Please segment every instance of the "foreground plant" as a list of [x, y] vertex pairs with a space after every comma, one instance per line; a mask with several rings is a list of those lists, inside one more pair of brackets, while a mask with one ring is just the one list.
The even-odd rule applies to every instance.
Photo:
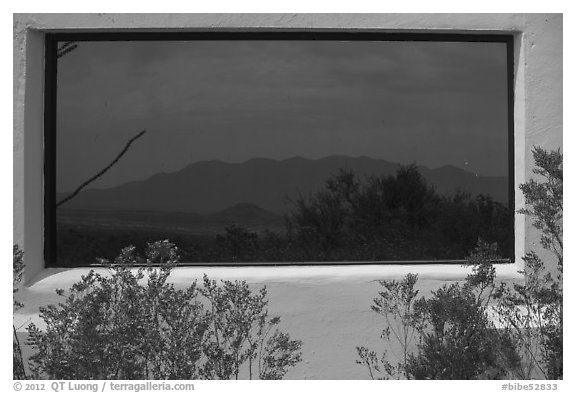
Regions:
[[515, 367], [519, 360], [510, 341], [495, 327], [491, 317], [487, 311], [494, 292], [494, 270], [489, 264], [475, 264], [478, 257], [490, 255], [495, 248], [481, 241], [468, 260], [473, 265], [472, 272], [463, 283], [446, 284], [432, 293], [431, 298], [418, 300], [415, 307], [423, 322], [419, 332], [421, 340], [408, 360], [407, 372], [412, 379], [496, 379], [507, 377], [509, 367]]
[[[17, 334], [16, 326], [13, 325], [13, 379], [18, 380], [26, 379], [26, 375], [23, 358], [21, 344]], [[20, 283], [22, 279], [24, 271], [23, 252], [18, 245], [13, 245], [13, 296], [18, 292]], [[23, 305], [13, 297], [13, 313], [24, 306]]]
[[[472, 272], [463, 283], [446, 284], [432, 293], [431, 298], [419, 297], [416, 289], [417, 275], [409, 274], [401, 281], [381, 281], [384, 289], [374, 301], [372, 310], [384, 316], [387, 325], [381, 336], [388, 347], [400, 346], [401, 354], [386, 350], [382, 355], [363, 347], [357, 348], [360, 359], [356, 362], [367, 367], [371, 379], [493, 379], [505, 376], [509, 367], [514, 367], [519, 360], [508, 339], [497, 330], [486, 312], [495, 292], [495, 271], [491, 263], [499, 258], [494, 245], [481, 241], [468, 259]], [[390, 352], [398, 361], [394, 366], [387, 358]]]
[[202, 376], [209, 379], [238, 379], [242, 365], [247, 364], [249, 380], [257, 369], [259, 379], [282, 379], [290, 367], [295, 366], [301, 359], [301, 341], [290, 340], [290, 336], [277, 330], [277, 325], [281, 322], [279, 317], [269, 318], [267, 309], [268, 301], [266, 300], [267, 292], [265, 287], [253, 295], [248, 285], [244, 282], [223, 281], [222, 286], [204, 276], [204, 284], [200, 291], [209, 302], [207, 314], [210, 326], [204, 345], [204, 350], [207, 360], [202, 371]]
[[[520, 187], [526, 199], [526, 207], [518, 212], [530, 216], [535, 227], [541, 231], [541, 245], [555, 257], [556, 266], [549, 266], [532, 250], [524, 258], [523, 283], [509, 285], [503, 282], [497, 285], [494, 263], [501, 258], [495, 243], [490, 244], [480, 240], [467, 262], [472, 271], [463, 283], [447, 284], [432, 293], [432, 297], [406, 301], [413, 298], [415, 281], [406, 292], [396, 281], [382, 283], [388, 292], [380, 293], [380, 298], [374, 299], [381, 304], [375, 311], [383, 314], [387, 321], [387, 330], [395, 332], [390, 315], [408, 315], [412, 317], [401, 319], [405, 330], [416, 329], [419, 343], [407, 351], [404, 345], [404, 361], [395, 368], [386, 360], [386, 354], [380, 358], [374, 351], [359, 347], [360, 363], [367, 367], [371, 377], [375, 378], [375, 371], [390, 376], [400, 375], [399, 369], [405, 378], [426, 379], [480, 379], [509, 378], [530, 379], [534, 378], [561, 379], [563, 375], [563, 293], [562, 188], [563, 184], [562, 157], [559, 151], [548, 152], [536, 147], [533, 152], [536, 166], [534, 173], [544, 180], [533, 179]], [[383, 334], [383, 338], [390, 343], [390, 334]], [[395, 333], [394, 337], [397, 341], [402, 336]], [[411, 282], [408, 275], [403, 282]]]
[[[379, 281], [382, 288], [378, 297], [373, 300], [372, 310], [385, 318], [386, 328], [381, 332], [381, 337], [387, 345], [387, 349], [380, 355], [376, 351], [363, 347], [357, 347], [359, 359], [355, 363], [365, 365], [372, 379], [393, 379], [408, 378], [407, 367], [409, 356], [414, 339], [421, 327], [421, 320], [415, 309], [418, 292], [415, 288], [417, 281], [417, 274], [408, 274], [402, 281]], [[389, 352], [400, 361], [395, 364], [389, 363], [388, 358]], [[391, 340], [400, 346], [400, 353], [394, 351]]]
[[167, 241], [150, 243], [143, 257], [138, 256], [134, 247], [125, 248], [113, 263], [102, 261], [109, 268], [109, 274], [104, 275], [91, 271], [72, 287], [68, 293], [58, 290], [65, 302], [40, 309], [40, 316], [46, 324], [45, 332], [32, 324], [28, 329], [30, 335], [29, 342], [38, 352], [31, 357], [31, 366], [36, 378], [45, 377], [52, 379], [159, 379], [238, 378], [241, 365], [248, 361], [252, 362], [257, 354], [261, 355], [264, 364], [258, 376], [264, 378], [282, 378], [288, 369], [300, 361], [301, 342], [290, 340], [288, 335], [277, 331], [266, 341], [254, 342], [247, 352], [243, 344], [253, 338], [253, 332], [277, 324], [279, 319], [268, 320], [264, 290], [258, 295], [252, 295], [246, 283], [224, 281], [222, 288], [206, 278], [202, 290], [194, 282], [189, 288], [177, 289], [167, 280], [179, 260], [178, 249]]
[[536, 147], [533, 152], [536, 167], [533, 172], [540, 178], [530, 180], [520, 187], [525, 197], [526, 207], [519, 212], [527, 215], [532, 221], [534, 226], [541, 231], [540, 241], [543, 248], [555, 257], [555, 265], [547, 267], [539, 255], [532, 251], [523, 257], [525, 268], [521, 272], [524, 276], [524, 283], [511, 286], [502, 287], [498, 294], [500, 301], [497, 311], [500, 322], [519, 350], [525, 362], [515, 372], [515, 376], [524, 379], [543, 377], [547, 379], [563, 379], [563, 233], [562, 229], [563, 209], [563, 183], [562, 154], [558, 151], [547, 151]]

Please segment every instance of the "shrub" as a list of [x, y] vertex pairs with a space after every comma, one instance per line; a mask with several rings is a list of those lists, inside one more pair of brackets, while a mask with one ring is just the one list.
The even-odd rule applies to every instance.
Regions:
[[500, 300], [497, 311], [501, 323], [519, 350], [525, 360], [522, 367], [515, 370], [516, 377], [526, 379], [533, 378], [536, 372], [547, 379], [563, 379], [563, 246], [562, 233], [563, 202], [562, 197], [563, 185], [562, 154], [558, 151], [547, 151], [536, 147], [533, 152], [536, 167], [533, 172], [541, 179], [531, 179], [520, 187], [525, 197], [526, 205], [520, 212], [529, 216], [533, 221], [534, 226], [541, 231], [541, 243], [544, 249], [550, 251], [555, 258], [556, 266], [546, 267], [541, 257], [532, 251], [523, 257], [526, 266], [521, 273], [524, 275], [524, 283], [501, 288], [497, 295]]
[[266, 287], [262, 288], [259, 293], [253, 295], [246, 282], [238, 282], [224, 281], [222, 286], [218, 286], [215, 280], [210, 280], [205, 275], [203, 288], [199, 291], [209, 300], [208, 317], [210, 327], [207, 338], [204, 342], [204, 349], [207, 359], [202, 371], [202, 376], [209, 379], [238, 379], [241, 366], [248, 362], [249, 379], [253, 379], [253, 370], [257, 367], [259, 379], [282, 379], [290, 367], [296, 365], [301, 359], [300, 352], [301, 342], [290, 340], [288, 335], [279, 331], [276, 327], [280, 321], [279, 317], [269, 319], [267, 310]]
[[[420, 341], [410, 352], [403, 368], [405, 377], [420, 379], [474, 379], [511, 378], [530, 379], [543, 376], [548, 379], [561, 379], [563, 375], [563, 287], [562, 283], [563, 265], [562, 219], [563, 215], [562, 190], [562, 156], [559, 151], [548, 152], [536, 147], [533, 152], [536, 165], [535, 174], [543, 177], [544, 181], [531, 180], [520, 187], [526, 197], [526, 207], [518, 212], [531, 216], [535, 227], [541, 231], [541, 245], [556, 257], [556, 268], [545, 265], [542, 259], [532, 251], [524, 255], [525, 268], [521, 271], [525, 281], [521, 284], [495, 283], [496, 273], [494, 263], [501, 258], [497, 245], [480, 240], [477, 247], [469, 256], [467, 262], [472, 271], [463, 283], [446, 284], [433, 293], [430, 299], [421, 298], [413, 302], [405, 302], [412, 297], [402, 297], [402, 287], [394, 281], [383, 284], [393, 296], [383, 292], [377, 300], [382, 304], [374, 310], [388, 317], [400, 310], [411, 317], [403, 320], [404, 329], [416, 329]], [[358, 347], [360, 360], [356, 362], [365, 365], [373, 378], [375, 370], [392, 376], [395, 370], [386, 360], [386, 354], [380, 358], [375, 351]], [[493, 210], [488, 201], [480, 204], [490, 216]], [[492, 321], [495, 315], [500, 326], [496, 328]], [[385, 340], [390, 340], [390, 334], [382, 334]], [[465, 199], [460, 197], [457, 206]], [[388, 326], [392, 322], [387, 318]]]
[[369, 177], [364, 181], [360, 181], [352, 171], [342, 170], [335, 176], [327, 180], [325, 189], [306, 199], [301, 197], [294, 201], [294, 209], [288, 219], [291, 227], [296, 229], [302, 239], [313, 239], [325, 248], [344, 246], [346, 238], [370, 237], [374, 230], [378, 233], [387, 233], [387, 236], [404, 236], [415, 229], [428, 224], [431, 218], [431, 209], [437, 198], [432, 187], [428, 186], [415, 165], [401, 167], [395, 176]]
[[293, 208], [286, 219], [288, 234], [306, 251], [326, 259], [388, 260], [409, 259], [464, 258], [480, 237], [492, 242], [498, 241], [506, 251], [510, 250], [510, 214], [508, 208], [485, 195], [472, 196], [459, 191], [452, 195], [440, 195], [425, 180], [415, 165], [401, 167], [393, 176], [375, 176], [359, 179], [352, 171], [342, 170], [326, 182], [324, 189], [306, 198], [302, 196], [293, 201]]
[[235, 225], [225, 227], [225, 234], [216, 236], [216, 245], [220, 252], [228, 257], [230, 261], [240, 261], [249, 260], [254, 257], [259, 248], [258, 235], [242, 227]]
[[487, 195], [478, 195], [474, 197], [468, 193], [457, 192], [453, 195], [442, 198], [438, 223], [439, 230], [446, 239], [445, 241], [448, 247], [453, 250], [451, 255], [468, 255], [470, 251], [476, 247], [479, 238], [492, 242], [498, 243], [500, 250], [507, 251], [512, 249], [512, 240], [510, 236], [510, 226], [511, 214], [510, 210]]
[[[383, 288], [378, 297], [374, 299], [371, 309], [384, 317], [387, 325], [380, 336], [388, 345], [388, 349], [379, 355], [374, 351], [364, 347], [357, 347], [359, 359], [355, 363], [364, 365], [368, 369], [371, 379], [408, 378], [407, 366], [412, 344], [415, 337], [421, 329], [420, 317], [416, 312], [415, 308], [418, 292], [415, 288], [418, 276], [414, 274], [408, 274], [402, 281], [378, 281]], [[387, 359], [388, 351], [394, 352], [390, 344], [391, 336], [400, 345], [401, 353], [392, 353], [401, 361], [393, 366]]]
[[399, 362], [394, 366], [387, 360], [388, 352], [378, 355], [376, 351], [361, 347], [356, 349], [360, 358], [357, 363], [366, 366], [372, 379], [404, 378], [409, 379], [490, 379], [506, 376], [508, 368], [517, 366], [519, 359], [508, 337], [496, 329], [486, 311], [495, 291], [495, 270], [492, 263], [500, 258], [495, 246], [479, 240], [478, 246], [469, 256], [467, 262], [472, 268], [464, 283], [447, 284], [432, 293], [430, 298], [418, 297], [416, 274], [409, 274], [401, 281], [380, 281], [384, 289], [374, 301], [372, 310], [385, 317], [386, 325], [381, 337], [391, 350], [391, 341], [398, 342], [402, 353], [392, 353]]
[[[14, 312], [24, 306], [20, 302], [15, 299], [14, 295], [18, 292], [20, 283], [22, 279], [24, 271], [23, 252], [18, 245], [13, 245], [13, 310]], [[18, 380], [26, 379], [26, 375], [20, 342], [17, 333], [16, 325], [15, 327], [13, 323], [13, 379]]]
[[271, 338], [252, 343], [247, 352], [243, 341], [251, 339], [253, 330], [278, 325], [279, 318], [268, 319], [266, 291], [254, 296], [245, 282], [224, 282], [221, 288], [205, 277], [203, 289], [194, 284], [184, 289], [177, 289], [167, 280], [179, 260], [178, 249], [168, 241], [150, 243], [143, 257], [137, 255], [134, 247], [125, 248], [113, 262], [102, 260], [109, 270], [109, 274], [104, 275], [91, 271], [70, 289], [68, 294], [57, 290], [65, 302], [40, 309], [40, 316], [47, 325], [44, 332], [32, 324], [28, 329], [30, 334], [29, 343], [38, 350], [31, 358], [32, 369], [36, 377], [46, 377], [52, 379], [158, 379], [237, 378], [240, 365], [255, 358], [258, 353], [266, 362], [258, 376], [265, 378], [282, 378], [289, 367], [300, 361], [301, 342], [290, 340], [288, 335], [276, 331]]
[[470, 283], [445, 285], [433, 292], [431, 299], [421, 299], [416, 306], [424, 321], [424, 328], [421, 332], [421, 341], [415, 354], [411, 354], [407, 366], [407, 374], [416, 379], [496, 379], [505, 376], [509, 365], [517, 360], [510, 344], [493, 325], [478, 294]]

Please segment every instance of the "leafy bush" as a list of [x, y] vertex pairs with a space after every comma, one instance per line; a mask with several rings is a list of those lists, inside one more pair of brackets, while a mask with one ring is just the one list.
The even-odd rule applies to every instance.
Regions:
[[[544, 177], [543, 183], [533, 179], [520, 186], [526, 198], [526, 208], [519, 210], [533, 219], [534, 226], [541, 231], [541, 245], [556, 257], [556, 268], [547, 268], [537, 253], [529, 252], [524, 258], [524, 283], [509, 285], [504, 282], [497, 285], [494, 263], [501, 258], [497, 245], [480, 240], [466, 262], [472, 271], [463, 283], [446, 284], [432, 293], [432, 297], [416, 299], [415, 278], [409, 275], [402, 281], [381, 282], [385, 289], [375, 301], [373, 309], [386, 317], [388, 327], [382, 338], [390, 342], [390, 328], [394, 337], [402, 343], [402, 334], [415, 329], [419, 343], [408, 351], [403, 345], [404, 355], [396, 357], [404, 361], [394, 368], [386, 359], [386, 352], [381, 358], [377, 353], [366, 348], [357, 348], [360, 359], [356, 362], [368, 367], [371, 377], [375, 378], [375, 371], [391, 376], [421, 379], [476, 379], [511, 378], [530, 379], [543, 376], [548, 379], [561, 379], [563, 375], [563, 288], [562, 283], [563, 263], [562, 218], [563, 214], [562, 191], [562, 156], [559, 151], [548, 152], [536, 147], [533, 152], [536, 165], [535, 174]], [[478, 204], [490, 217], [494, 211], [488, 200]], [[402, 331], [394, 330], [390, 316], [394, 316], [401, 321]], [[458, 208], [461, 200], [451, 206]], [[494, 315], [499, 326], [493, 325]]]
[[399, 168], [394, 176], [372, 176], [360, 181], [353, 172], [344, 170], [327, 181], [324, 189], [306, 198], [300, 197], [293, 201], [293, 209], [287, 218], [288, 235], [307, 252], [329, 258], [337, 255], [344, 259], [385, 260], [411, 259], [462, 258], [474, 247], [479, 237], [491, 242], [498, 242], [506, 252], [511, 249], [509, 209], [485, 195], [479, 195], [473, 198], [470, 194], [458, 192], [453, 195], [439, 195], [433, 187], [429, 186], [415, 165]]
[[409, 274], [401, 281], [380, 281], [384, 289], [374, 301], [372, 310], [384, 316], [386, 325], [381, 337], [391, 349], [391, 339], [398, 343], [402, 352], [393, 356], [400, 361], [394, 366], [387, 359], [387, 351], [382, 355], [363, 347], [357, 348], [360, 359], [356, 362], [367, 367], [371, 378], [386, 379], [390, 377], [410, 379], [492, 379], [508, 375], [508, 369], [516, 366], [519, 360], [510, 340], [496, 329], [487, 313], [487, 308], [494, 294], [495, 271], [491, 263], [499, 258], [495, 246], [481, 241], [468, 259], [473, 271], [463, 283], [446, 284], [432, 293], [431, 298], [417, 297], [417, 275]]
[[473, 198], [469, 193], [457, 192], [453, 195], [443, 197], [441, 204], [441, 212], [437, 219], [438, 229], [445, 239], [445, 245], [451, 255], [466, 255], [476, 247], [479, 238], [492, 242], [498, 243], [499, 248], [505, 252], [512, 249], [513, 241], [510, 235], [510, 225], [511, 215], [509, 209], [486, 195], [478, 195]]
[[[13, 379], [26, 379], [26, 375], [20, 342], [17, 334], [17, 330], [13, 323]], [[17, 293], [19, 289], [18, 287], [22, 279], [24, 271], [23, 252], [18, 245], [13, 245], [13, 296]], [[24, 306], [13, 297], [13, 312]]]
[[550, 251], [555, 258], [556, 266], [546, 267], [542, 258], [532, 251], [523, 257], [525, 267], [522, 272], [525, 278], [524, 283], [501, 287], [497, 295], [500, 300], [497, 311], [501, 323], [519, 350], [525, 360], [523, 366], [514, 371], [518, 378], [528, 379], [534, 377], [536, 371], [547, 379], [563, 379], [563, 233], [562, 229], [563, 209], [562, 191], [563, 185], [562, 154], [558, 151], [548, 152], [540, 148], [534, 148], [533, 153], [536, 166], [533, 172], [544, 180], [531, 179], [520, 187], [526, 199], [526, 207], [519, 211], [529, 216], [533, 221], [534, 226], [541, 231], [541, 243], [544, 249]]
[[496, 379], [506, 376], [509, 365], [518, 361], [509, 341], [495, 328], [479, 298], [477, 293], [470, 284], [453, 283], [433, 292], [431, 299], [423, 299], [416, 305], [424, 321], [424, 328], [421, 332], [421, 341], [415, 354], [411, 354], [406, 368], [409, 375], [416, 379]]
[[[408, 378], [408, 361], [414, 339], [421, 330], [421, 318], [416, 309], [418, 290], [414, 289], [417, 282], [417, 275], [408, 273], [402, 281], [378, 281], [382, 287], [379, 297], [375, 298], [371, 309], [384, 317], [387, 325], [380, 336], [389, 344], [388, 350], [379, 355], [373, 350], [363, 347], [356, 347], [360, 359], [355, 362], [366, 366], [372, 379]], [[393, 352], [390, 342], [392, 336], [400, 346], [401, 354], [394, 353], [395, 357], [401, 360], [396, 365], [392, 365], [387, 359], [388, 351]]]
[[233, 225], [225, 228], [225, 234], [216, 236], [216, 246], [220, 251], [221, 254], [228, 255], [228, 259], [231, 261], [240, 261], [252, 259], [255, 255], [259, 248], [258, 237], [256, 233], [251, 232], [244, 228], [236, 225]]
[[281, 332], [276, 328], [280, 321], [279, 317], [269, 318], [266, 307], [268, 303], [266, 299], [267, 293], [265, 287], [260, 290], [258, 294], [252, 294], [250, 289], [245, 282], [236, 282], [224, 281], [222, 286], [218, 286], [215, 280], [209, 280], [205, 275], [203, 288], [199, 289], [209, 302], [208, 318], [210, 325], [207, 338], [204, 343], [204, 352], [208, 358], [202, 372], [203, 377], [210, 379], [238, 379], [241, 365], [248, 361], [249, 379], [253, 378], [253, 370], [256, 365], [261, 379], [282, 379], [290, 367], [295, 365], [301, 360], [299, 350], [302, 344], [298, 341], [292, 341], [287, 334]]
[[224, 281], [222, 287], [204, 277], [204, 288], [200, 288], [194, 283], [188, 288], [178, 289], [167, 280], [179, 260], [178, 249], [167, 241], [150, 243], [144, 257], [138, 256], [134, 247], [125, 248], [113, 263], [103, 260], [110, 274], [104, 275], [91, 271], [70, 289], [68, 295], [59, 290], [65, 302], [40, 309], [40, 316], [46, 324], [45, 332], [32, 324], [28, 329], [30, 335], [29, 342], [38, 351], [31, 358], [32, 369], [36, 377], [46, 377], [52, 379], [157, 379], [238, 378], [241, 365], [249, 361], [249, 377], [253, 378], [251, 366], [257, 358], [260, 378], [282, 378], [289, 368], [300, 362], [301, 342], [290, 340], [288, 335], [277, 330], [268, 338], [267, 334], [279, 323], [279, 318], [268, 318], [265, 288], [257, 295], [253, 295], [246, 283]]
[[306, 199], [301, 197], [294, 201], [294, 209], [288, 218], [289, 223], [299, 237], [320, 244], [323, 248], [340, 247], [356, 241], [360, 237], [372, 238], [376, 228], [376, 234], [384, 234], [389, 237], [402, 237], [416, 228], [426, 224], [431, 216], [431, 207], [437, 200], [432, 188], [428, 186], [414, 165], [407, 167], [402, 167], [395, 176], [370, 177], [364, 182], [359, 181], [353, 171], [341, 170], [339, 174], [327, 180], [325, 189]]

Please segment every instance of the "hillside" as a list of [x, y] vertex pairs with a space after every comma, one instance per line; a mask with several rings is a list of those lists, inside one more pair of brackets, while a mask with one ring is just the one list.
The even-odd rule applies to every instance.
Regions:
[[86, 210], [60, 209], [58, 216], [58, 224], [70, 227], [112, 230], [140, 230], [194, 234], [203, 235], [220, 233], [227, 227], [233, 225], [240, 225], [255, 231], [267, 229], [282, 229], [283, 221], [282, 217], [251, 204], [241, 203], [214, 214], [203, 214], [180, 212], [122, 211]]
[[[330, 156], [322, 159], [314, 160], [297, 157], [279, 161], [259, 158], [236, 164], [217, 161], [207, 161], [194, 163], [177, 172], [157, 174], [146, 180], [131, 182], [109, 189], [97, 189], [85, 190], [77, 197], [65, 205], [66, 209], [121, 211], [143, 211], [180, 212], [204, 214], [225, 213], [228, 208], [238, 205], [244, 214], [253, 215], [253, 205], [275, 214], [284, 214], [290, 207], [290, 200], [301, 194], [306, 195], [317, 191], [323, 187], [326, 180], [343, 168], [350, 169], [360, 176], [381, 175], [390, 175], [396, 172], [400, 165], [380, 159], [361, 157]], [[454, 192], [459, 189], [475, 194], [484, 193], [503, 203], [507, 202], [508, 182], [506, 177], [481, 177], [450, 165], [436, 169], [420, 167], [421, 173], [441, 194]], [[66, 194], [60, 194], [59, 200]]]

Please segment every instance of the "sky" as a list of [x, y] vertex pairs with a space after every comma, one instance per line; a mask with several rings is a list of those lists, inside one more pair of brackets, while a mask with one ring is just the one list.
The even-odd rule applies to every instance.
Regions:
[[144, 129], [148, 132], [134, 144], [118, 164], [90, 187], [104, 188], [149, 177], [157, 173], [177, 171], [194, 162], [209, 160], [240, 162], [257, 157], [281, 160], [297, 156], [315, 159], [333, 155], [366, 156], [404, 164], [414, 163], [432, 168], [451, 165], [483, 175], [507, 176], [507, 124], [506, 48], [504, 43], [443, 42], [323, 41], [141, 41], [137, 42], [80, 42], [77, 49], [58, 59], [57, 116], [57, 191], [70, 191], [104, 167], [118, 154], [128, 139]]

